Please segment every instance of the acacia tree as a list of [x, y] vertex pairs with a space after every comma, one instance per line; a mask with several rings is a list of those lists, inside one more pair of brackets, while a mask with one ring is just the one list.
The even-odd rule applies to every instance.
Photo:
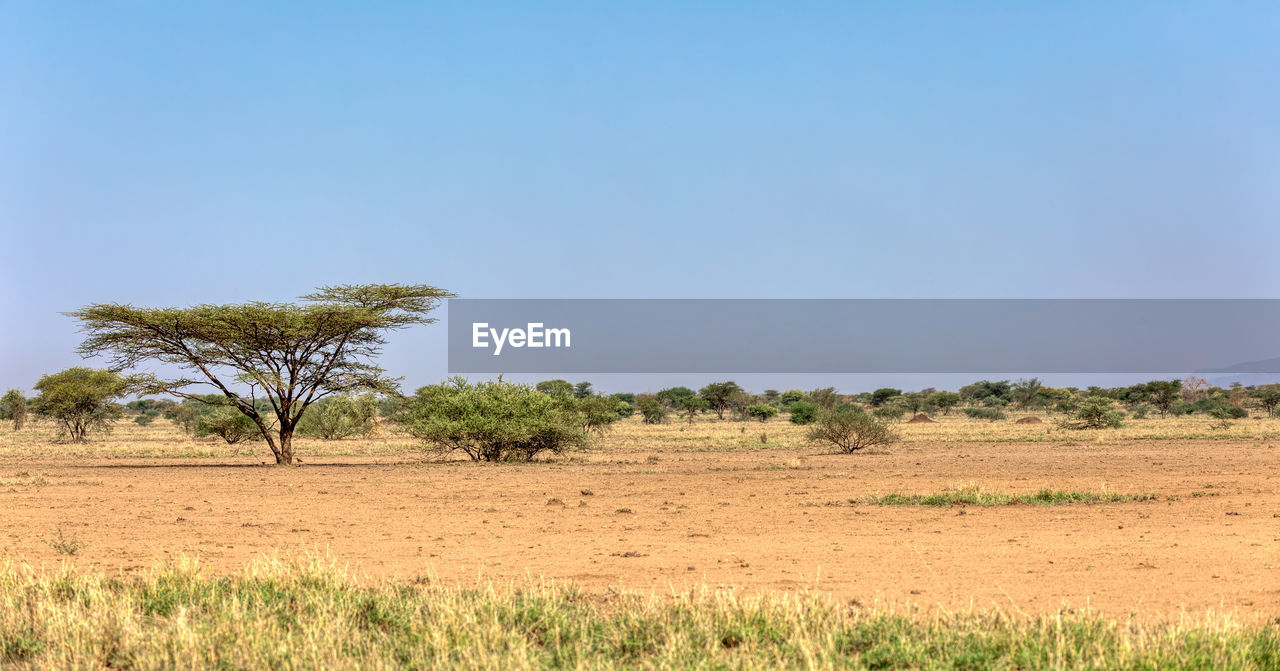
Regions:
[[[119, 304], [94, 304], [68, 314], [81, 320], [86, 337], [78, 351], [84, 357], [107, 355], [115, 369], [133, 368], [149, 360], [177, 366], [187, 375], [166, 380], [151, 374], [136, 377], [138, 390], [143, 394], [166, 393], [185, 399], [235, 408], [255, 423], [279, 465], [293, 463], [293, 432], [308, 407], [325, 396], [366, 391], [395, 394], [398, 381], [372, 362], [380, 354], [387, 332], [437, 320], [425, 316], [452, 293], [427, 285], [373, 284], [322, 287], [301, 299], [305, 304], [256, 302], [226, 305], [201, 305], [185, 308], [144, 308]], [[222, 396], [196, 393], [201, 386], [214, 387]], [[256, 404], [260, 396], [268, 401], [272, 418]]]
[[83, 443], [91, 432], [107, 432], [114, 421], [122, 415], [122, 407], [115, 401], [127, 393], [131, 382], [112, 370], [99, 370], [82, 367], [74, 367], [60, 372], [43, 376], [34, 387], [39, 393], [34, 402], [34, 409], [38, 414], [59, 421], [62, 433], [70, 442]]
[[725, 411], [729, 408], [733, 395], [743, 393], [742, 388], [734, 382], [727, 381], [708, 384], [701, 389], [699, 393], [702, 398], [706, 400], [711, 410], [715, 412], [719, 419], [723, 419]]

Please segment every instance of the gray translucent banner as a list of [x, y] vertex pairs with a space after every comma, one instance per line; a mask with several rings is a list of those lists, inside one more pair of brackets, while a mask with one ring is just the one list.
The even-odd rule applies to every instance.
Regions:
[[448, 301], [448, 365], [451, 373], [999, 373], [1280, 373], [1280, 299], [688, 299], [452, 299]]

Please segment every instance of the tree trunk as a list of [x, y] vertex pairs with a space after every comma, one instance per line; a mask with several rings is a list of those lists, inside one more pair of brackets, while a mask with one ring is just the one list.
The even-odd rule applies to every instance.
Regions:
[[279, 436], [279, 445], [278, 449], [275, 453], [277, 465], [292, 465], [293, 461], [292, 438], [293, 432], [292, 428], [281, 428]]

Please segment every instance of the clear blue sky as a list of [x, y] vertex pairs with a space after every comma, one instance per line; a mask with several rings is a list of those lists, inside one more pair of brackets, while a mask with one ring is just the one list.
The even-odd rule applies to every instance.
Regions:
[[[146, 305], [291, 299], [321, 284], [388, 281], [435, 284], [469, 297], [1276, 297], [1280, 289], [1280, 6], [1273, 2], [889, 3], [265, 3], [9, 2], [0, 9], [0, 385], [30, 388], [39, 375], [78, 363], [75, 322], [57, 313], [91, 302], [118, 301]], [[445, 375], [444, 331], [439, 325], [397, 334], [383, 363], [414, 387]], [[636, 378], [607, 386], [663, 386], [663, 382]]]

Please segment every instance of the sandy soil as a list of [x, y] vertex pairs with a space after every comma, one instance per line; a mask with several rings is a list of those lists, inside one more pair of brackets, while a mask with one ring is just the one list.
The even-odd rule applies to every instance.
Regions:
[[[880, 454], [837, 455], [806, 447], [730, 452], [627, 449], [551, 463], [507, 465], [407, 461], [390, 457], [318, 457], [296, 468], [261, 467], [259, 458], [115, 460], [81, 463], [66, 459], [10, 463], [0, 471], [0, 556], [42, 564], [61, 560], [49, 544], [59, 531], [84, 543], [75, 563], [128, 573], [178, 553], [196, 553], [215, 570], [231, 570], [262, 554], [327, 551], [372, 577], [405, 578], [429, 573], [446, 580], [550, 578], [576, 581], [591, 589], [625, 588], [664, 591], [706, 584], [744, 589], [811, 589], [849, 600], [959, 609], [994, 607], [1031, 614], [1088, 606], [1107, 614], [1169, 617], [1183, 611], [1232, 611], [1248, 616], [1280, 616], [1280, 496], [1275, 441], [1161, 441], [1102, 444], [911, 444]], [[1156, 502], [1045, 507], [957, 508], [885, 507], [849, 504], [849, 499], [879, 493], [930, 493], [971, 483], [1008, 493], [1053, 489], [1160, 493]]]

